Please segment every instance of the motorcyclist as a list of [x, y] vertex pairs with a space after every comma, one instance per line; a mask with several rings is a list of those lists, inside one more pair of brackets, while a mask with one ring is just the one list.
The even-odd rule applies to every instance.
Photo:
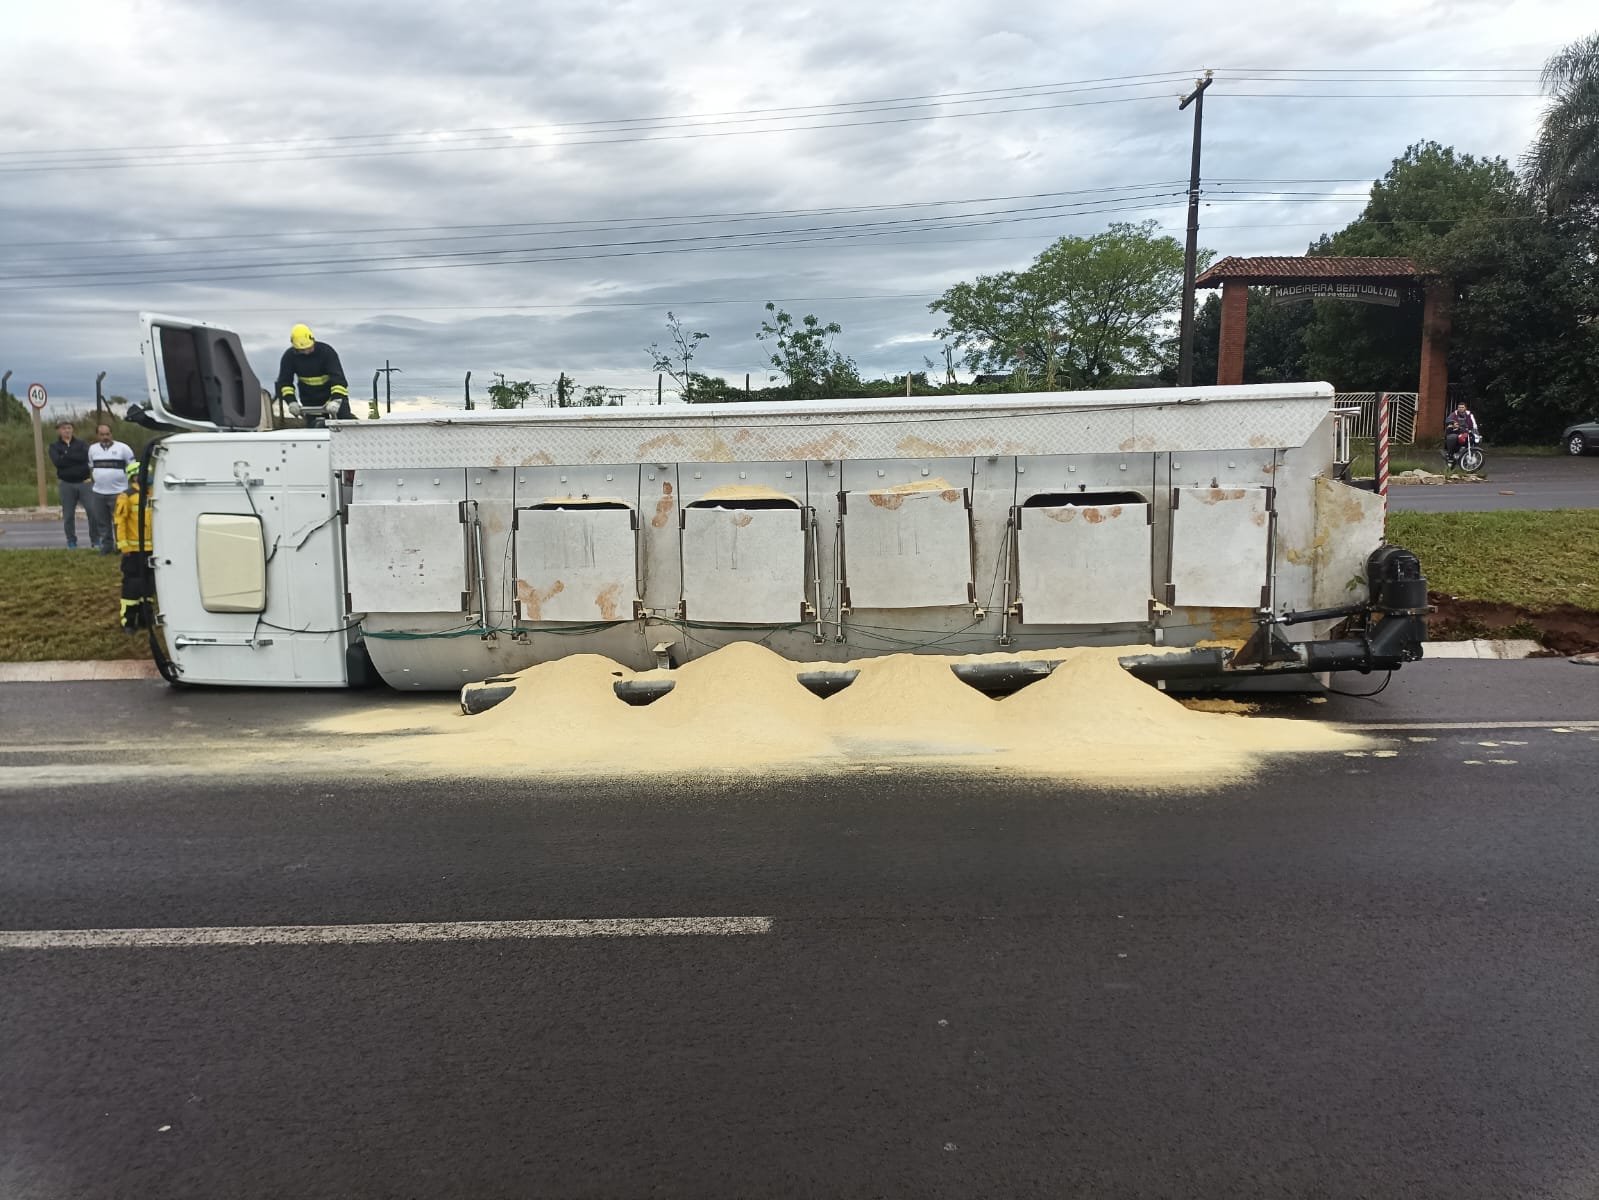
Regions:
[[1451, 461], [1457, 459], [1480, 434], [1476, 418], [1465, 403], [1461, 402], [1446, 416], [1445, 429], [1445, 455]]
[[[321, 408], [337, 404], [337, 419], [352, 419], [347, 381], [337, 353], [330, 344], [317, 342], [310, 328], [302, 323], [292, 327], [289, 346], [281, 358], [275, 393], [293, 415], [300, 416], [303, 408]], [[314, 424], [317, 417], [305, 416], [307, 426]]]

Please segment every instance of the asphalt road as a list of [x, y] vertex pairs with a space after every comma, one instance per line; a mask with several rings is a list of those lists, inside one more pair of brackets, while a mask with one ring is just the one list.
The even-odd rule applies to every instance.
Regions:
[[1599, 1193], [1599, 840], [1599, 670], [1546, 660], [1516, 663], [1436, 662], [1408, 668], [1375, 700], [1283, 701], [1284, 716], [1376, 723], [1395, 757], [1303, 758], [1221, 791], [1134, 795], [957, 775], [863, 774], [709, 787], [332, 777], [274, 780], [126, 766], [135, 747], [157, 751], [163, 730], [292, 739], [298, 721], [371, 702], [350, 694], [169, 690], [156, 683], [0, 686], [4, 763], [44, 772], [0, 772], [0, 930], [741, 915], [770, 917], [769, 932], [744, 935], [116, 949], [0, 950], [0, 1195], [9, 1198], [131, 1196], [1286, 1196], [1591, 1197]]
[[1497, 457], [1488, 446], [1487, 482], [1438, 485], [1395, 485], [1390, 488], [1389, 505], [1392, 510], [1433, 512], [1490, 511], [1507, 509], [1540, 510], [1575, 508], [1599, 508], [1599, 456], [1569, 457]]

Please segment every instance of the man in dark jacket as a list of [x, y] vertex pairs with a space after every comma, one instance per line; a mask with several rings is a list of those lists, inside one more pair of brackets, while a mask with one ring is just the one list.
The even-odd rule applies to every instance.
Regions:
[[75, 436], [73, 421], [62, 420], [57, 423], [58, 439], [49, 446], [49, 456], [56, 473], [58, 491], [62, 507], [63, 525], [67, 549], [77, 549], [76, 510], [81, 504], [88, 520], [90, 544], [97, 547], [103, 544], [106, 532], [99, 529], [97, 514], [89, 499], [92, 492], [88, 444]]
[[[283, 354], [274, 393], [297, 416], [301, 407], [337, 406], [336, 418], [352, 419], [346, 378], [336, 351], [327, 343], [318, 343], [307, 325], [297, 323], [291, 331], [291, 346]], [[296, 375], [298, 379], [298, 396], [296, 392]]]

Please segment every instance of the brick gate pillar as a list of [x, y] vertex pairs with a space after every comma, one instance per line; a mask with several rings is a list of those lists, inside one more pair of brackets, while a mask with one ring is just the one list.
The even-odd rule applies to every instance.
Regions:
[[1218, 356], [1217, 385], [1237, 385], [1243, 383], [1244, 372], [1248, 295], [1247, 283], [1226, 280], [1222, 285], [1221, 311]]
[[1422, 325], [1422, 341], [1416, 421], [1416, 443], [1424, 445], [1442, 438], [1444, 420], [1449, 408], [1448, 393], [1447, 349], [1451, 329], [1452, 289], [1445, 284], [1429, 284], [1426, 289]]

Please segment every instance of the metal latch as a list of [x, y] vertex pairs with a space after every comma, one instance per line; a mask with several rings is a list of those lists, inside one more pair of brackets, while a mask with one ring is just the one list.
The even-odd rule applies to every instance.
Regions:
[[183, 648], [191, 646], [209, 646], [257, 648], [273, 645], [273, 639], [269, 638], [258, 639], [253, 637], [219, 638], [213, 637], [191, 637], [187, 635], [178, 635], [172, 643], [175, 648]]
[[169, 488], [220, 486], [231, 487], [242, 483], [248, 486], [264, 486], [264, 478], [247, 478], [231, 477], [224, 479], [182, 478], [166, 474], [161, 481], [161, 487]]

